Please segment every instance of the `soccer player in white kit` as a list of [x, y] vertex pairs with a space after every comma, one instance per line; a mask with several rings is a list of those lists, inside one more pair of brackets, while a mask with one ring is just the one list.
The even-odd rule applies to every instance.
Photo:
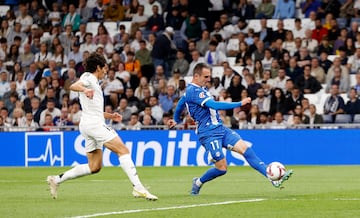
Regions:
[[120, 165], [133, 185], [133, 189], [132, 193], [134, 197], [141, 197], [150, 200], [157, 200], [158, 197], [150, 193], [142, 184], [138, 176], [136, 169], [132, 160], [128, 149], [113, 128], [105, 124], [105, 119], [111, 119], [115, 121], [120, 122], [122, 118], [120, 114], [103, 112], [104, 104], [103, 93], [98, 81], [103, 79], [107, 72], [108, 68], [104, 57], [93, 52], [86, 60], [86, 68], [85, 72], [78, 81], [71, 85], [69, 89], [80, 93], [80, 103], [82, 107], [82, 114], [79, 126], [80, 132], [85, 139], [86, 143], [85, 148], [87, 153], [88, 163], [79, 165], [59, 175], [48, 176], [47, 179], [50, 189], [51, 196], [55, 199], [57, 198], [57, 191], [59, 184], [65, 181], [92, 174], [99, 172], [102, 166], [102, 147], [103, 145], [119, 156]]

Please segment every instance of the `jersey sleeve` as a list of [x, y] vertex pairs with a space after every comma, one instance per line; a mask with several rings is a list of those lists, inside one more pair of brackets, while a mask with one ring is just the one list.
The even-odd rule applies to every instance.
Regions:
[[212, 99], [212, 97], [208, 95], [208, 94], [204, 89], [200, 88], [197, 87], [190, 90], [186, 94], [187, 100], [196, 104], [201, 105], [199, 106], [204, 106], [204, 105], [208, 100]]
[[89, 87], [91, 84], [91, 78], [92, 78], [90, 73], [84, 73], [80, 78], [79, 80], [82, 82], [85, 87]]

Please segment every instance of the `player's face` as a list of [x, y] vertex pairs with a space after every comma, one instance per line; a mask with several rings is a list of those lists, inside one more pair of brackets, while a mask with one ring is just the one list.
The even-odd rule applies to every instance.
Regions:
[[211, 78], [211, 74], [210, 69], [206, 68], [203, 68], [202, 70], [202, 74], [198, 77], [198, 81], [200, 86], [205, 87], [207, 82], [210, 82]]
[[98, 66], [99, 78], [99, 79], [103, 79], [107, 73], [108, 69], [108, 67], [106, 64], [105, 66], [101, 68], [102, 67]]

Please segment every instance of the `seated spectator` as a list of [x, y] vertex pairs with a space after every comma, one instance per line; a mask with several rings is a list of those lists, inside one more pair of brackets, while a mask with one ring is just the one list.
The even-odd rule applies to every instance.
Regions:
[[171, 85], [175, 87], [175, 90], [177, 90], [179, 86], [179, 83], [181, 79], [180, 72], [179, 70], [175, 70], [174, 72], [173, 70], [173, 74], [172, 76], [168, 81], [168, 85]]
[[256, 82], [255, 79], [254, 75], [252, 74], [248, 74], [248, 76], [247, 74], [245, 78], [247, 85], [247, 90], [249, 97], [252, 97], [250, 98], [255, 99], [257, 96], [257, 90], [258, 92], [259, 88], [262, 88], [261, 84]]
[[120, 102], [115, 112], [119, 113], [122, 117], [122, 123], [126, 125], [127, 125], [131, 118], [132, 111], [130, 107], [128, 107], [128, 100], [126, 98], [122, 98], [121, 97]]
[[271, 92], [273, 93], [271, 96], [270, 102], [270, 106], [269, 115], [273, 116], [278, 112], [282, 113], [280, 114], [285, 114], [287, 113], [286, 106], [286, 101], [285, 96], [281, 88], [276, 88]]
[[272, 122], [271, 121], [271, 125], [270, 128], [273, 129], [285, 129], [287, 128], [287, 124], [284, 120], [283, 115], [281, 112], [276, 112], [274, 116], [274, 118]]
[[349, 94], [349, 99], [345, 106], [345, 112], [346, 114], [350, 114], [352, 117], [353, 118], [355, 114], [360, 114], [360, 101], [358, 97], [357, 92], [355, 88], [351, 88]]
[[206, 25], [195, 15], [191, 15], [187, 18], [186, 18], [181, 27], [180, 32], [181, 36], [184, 41], [188, 43], [192, 40], [196, 41], [200, 39], [202, 31], [206, 29]]
[[303, 75], [303, 70], [297, 65], [297, 61], [296, 57], [291, 57], [289, 61], [289, 66], [290, 67], [286, 68], [286, 75], [290, 77], [291, 79], [295, 81], [297, 80], [299, 76]]
[[315, 11], [313, 12], [317, 12], [321, 5], [320, 1], [316, 0], [308, 0], [306, 1], [301, 3], [300, 5], [302, 13], [305, 15], [305, 18], [308, 18], [310, 13], [310, 12]]
[[335, 84], [333, 84], [332, 86], [331, 84], [330, 93], [331, 95], [325, 100], [324, 107], [324, 114], [328, 114], [333, 115], [340, 114], [344, 113], [345, 109], [345, 104], [343, 99], [339, 94], [339, 86]]
[[299, 88], [303, 94], [312, 94], [318, 92], [322, 87], [320, 83], [316, 80], [316, 78], [311, 75], [311, 67], [308, 65], [304, 67], [304, 71], [303, 75], [298, 77], [295, 81], [295, 83]]
[[96, 1], [96, 5], [93, 9], [92, 12], [92, 16], [90, 20], [94, 22], [102, 22], [104, 19], [104, 15], [105, 5], [104, 5], [102, 0], [98, 0]]
[[266, 97], [265, 96], [264, 90], [262, 88], [258, 88], [256, 94], [257, 97], [253, 100], [251, 104], [254, 105], [258, 105], [260, 113], [261, 112], [267, 112], [267, 114], [270, 110], [270, 99]]
[[[156, 121], [156, 123], [160, 123], [161, 122], [163, 118], [163, 114], [168, 114], [170, 113], [168, 112], [163, 113], [165, 112], [164, 111], [160, 105], [157, 97], [155, 96], [151, 96], [149, 99], [149, 105], [151, 108], [151, 113], [152, 117], [154, 117]], [[172, 112], [171, 109], [170, 112]]]
[[323, 123], [323, 119], [322, 115], [316, 113], [316, 106], [314, 104], [310, 104], [309, 107], [309, 124], [312, 125], [321, 124]]
[[274, 14], [272, 18], [275, 19], [283, 19], [294, 18], [295, 14], [295, 4], [293, 0], [279, 0], [276, 5]]
[[293, 87], [291, 91], [291, 95], [287, 97], [285, 103], [286, 101], [286, 107], [287, 113], [292, 114], [295, 109], [297, 105], [301, 105], [301, 102], [303, 98], [303, 95], [301, 93], [299, 88], [295, 86], [296, 87]]
[[323, 68], [320, 65], [319, 59], [317, 57], [313, 57], [311, 61], [311, 74], [319, 83], [324, 84], [325, 82], [325, 72]]
[[310, 121], [309, 116], [304, 114], [303, 109], [301, 104], [297, 105], [296, 105], [295, 109], [294, 109], [292, 114], [288, 117], [287, 121], [287, 125], [289, 126], [293, 126], [298, 124], [300, 123], [296, 123], [296, 116], [298, 116], [300, 118], [301, 124], [309, 124]]
[[148, 16], [144, 14], [144, 7], [143, 5], [139, 5], [138, 8], [137, 13], [132, 16], [131, 23], [131, 37], [133, 37], [134, 36], [136, 31], [139, 30], [145, 30], [146, 25], [148, 20]]
[[151, 31], [153, 32], [157, 32], [164, 29], [165, 25], [163, 16], [159, 13], [159, 8], [157, 5], [153, 5], [152, 8], [152, 13], [149, 17], [147, 21], [146, 28], [146, 29]]
[[34, 131], [38, 129], [39, 128], [39, 124], [34, 120], [34, 117], [31, 111], [27, 111], [26, 113], [25, 111], [25, 119], [21, 122], [19, 123], [19, 127], [22, 127], [25, 128], [21, 130], [25, 131]]
[[[61, 112], [60, 116], [55, 116], [53, 120], [54, 125], [57, 126], [63, 127], [64, 126], [72, 126], [73, 124], [69, 116], [69, 109], [65, 107], [64, 106], [61, 110]], [[68, 130], [67, 128], [66, 130]]]
[[248, 122], [249, 122], [254, 126], [260, 123], [260, 113], [258, 105], [254, 104], [256, 105], [251, 105], [251, 109], [250, 110], [248, 114], [247, 112], [247, 118]]
[[144, 40], [140, 40], [139, 45], [140, 46], [138, 51], [135, 52], [135, 59], [140, 61], [141, 71], [144, 76], [147, 77], [148, 81], [149, 81], [154, 74], [154, 66], [152, 62], [151, 54], [147, 47], [146, 46], [146, 41]]
[[174, 63], [172, 68], [172, 72], [175, 72], [175, 70], [178, 70], [181, 76], [185, 76], [188, 73], [189, 69], [189, 64], [187, 60], [185, 58], [185, 51], [181, 49], [179, 49], [177, 50], [176, 59]]
[[232, 77], [230, 86], [227, 88], [227, 92], [228, 92], [232, 100], [232, 101], [236, 102], [241, 100], [241, 93], [244, 88], [245, 90], [245, 88], [242, 84], [242, 77], [240, 75], [236, 74]]
[[103, 88], [104, 94], [104, 100], [106, 105], [111, 104], [113, 107], [114, 108], [118, 106], [119, 98], [124, 92], [124, 88], [120, 80], [116, 79], [115, 76], [115, 70], [110, 68], [107, 74], [107, 78], [105, 79], [104, 80], [101, 86]]
[[139, 120], [139, 116], [138, 113], [132, 113], [131, 116], [130, 121], [129, 121], [127, 126], [127, 130], [140, 130], [142, 125]]
[[320, 45], [321, 40], [322, 42], [323, 37], [328, 35], [328, 29], [324, 28], [321, 21], [321, 18], [317, 17], [315, 21], [315, 27], [317, 27], [313, 30], [312, 31], [312, 39], [313, 39], [317, 40]]
[[256, 9], [255, 18], [257, 19], [261, 19], [263, 18], [268, 19], [272, 18], [272, 17], [274, 13], [275, 7], [270, 0], [263, 0]]
[[360, 68], [360, 47], [358, 48], [357, 48], [355, 53], [351, 56], [349, 58], [347, 62], [347, 68], [350, 69], [350, 73], [354, 74], [357, 73]]
[[62, 26], [65, 28], [67, 25], [71, 25], [72, 27], [72, 31], [75, 32], [79, 30], [79, 28], [81, 20], [80, 15], [76, 12], [76, 8], [74, 4], [70, 3], [68, 9], [68, 13], [64, 17], [62, 22]]
[[349, 81], [346, 79], [347, 78], [342, 76], [342, 70], [340, 67], [337, 67], [333, 68], [334, 75], [333, 76], [327, 83], [326, 88], [326, 93], [329, 93], [332, 86], [333, 85], [337, 85], [340, 93], [347, 93], [349, 89]]
[[[51, 98], [49, 100], [48, 98], [46, 105], [46, 109], [42, 111], [40, 115], [40, 119], [39, 123], [42, 127], [44, 125], [46, 121], [45, 118], [47, 114], [50, 114], [51, 116], [51, 123], [53, 123], [52, 121], [53, 117], [61, 116], [61, 110], [55, 107], [55, 99]], [[46, 123], [49, 124], [49, 123], [50, 122]]]
[[57, 2], [53, 2], [51, 6], [52, 10], [51, 9], [48, 15], [51, 25], [54, 26], [61, 24], [61, 12], [59, 10], [59, 6]]
[[286, 90], [286, 86], [285, 86], [288, 79], [289, 79], [291, 78], [286, 75], [286, 72], [284, 68], [280, 68], [278, 71], [278, 73], [277, 77], [274, 78], [274, 87], [273, 85], [274, 89], [276, 87], [282, 89], [285, 94]]
[[2, 99], [4, 94], [8, 91], [10, 90], [10, 84], [7, 79], [8, 75], [6, 71], [2, 71], [0, 74], [0, 99]]
[[52, 128], [54, 125], [53, 120], [53, 116], [50, 114], [46, 114], [44, 117], [44, 121], [41, 126], [42, 131], [51, 131], [56, 130]]
[[266, 112], [261, 112], [260, 115], [259, 119], [260, 121], [258, 125], [257, 124], [256, 129], [269, 129], [269, 128], [271, 124], [269, 121], [268, 113]]
[[175, 91], [175, 87], [171, 85], [168, 85], [166, 94], [159, 94], [159, 103], [164, 112], [170, 112], [173, 107], [174, 103], [174, 100], [178, 98], [178, 97]]
[[200, 40], [196, 42], [196, 48], [200, 53], [203, 57], [208, 49], [209, 49], [210, 35], [208, 30], [204, 30], [202, 33], [201, 38]]
[[111, 21], [116, 22], [123, 21], [125, 18], [125, 9], [121, 2], [119, 3], [118, 1], [114, 0], [110, 0], [110, 4], [109, 4], [104, 12], [104, 20], [107, 21]]
[[80, 105], [81, 104], [77, 101], [73, 101], [71, 105], [70, 106], [70, 112], [69, 117], [70, 121], [74, 124], [72, 125], [79, 125], [82, 112]]

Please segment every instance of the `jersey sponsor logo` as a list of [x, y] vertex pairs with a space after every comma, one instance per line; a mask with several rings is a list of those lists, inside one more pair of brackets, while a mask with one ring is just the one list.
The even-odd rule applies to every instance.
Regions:
[[202, 93], [199, 93], [199, 98], [205, 98], [206, 96], [204, 92], [200, 92]]

